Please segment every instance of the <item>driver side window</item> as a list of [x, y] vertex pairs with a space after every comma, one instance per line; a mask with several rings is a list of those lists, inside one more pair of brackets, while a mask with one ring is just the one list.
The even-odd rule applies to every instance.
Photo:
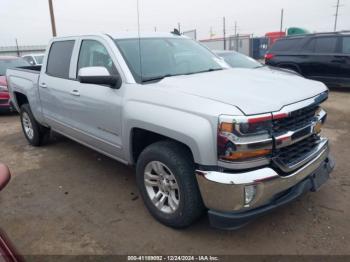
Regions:
[[88, 67], [96, 67], [100, 66], [104, 67], [108, 70], [111, 75], [118, 75], [118, 72], [107, 50], [102, 44], [95, 40], [83, 40], [81, 45], [78, 62], [77, 73], [78, 75], [78, 73], [81, 68]]

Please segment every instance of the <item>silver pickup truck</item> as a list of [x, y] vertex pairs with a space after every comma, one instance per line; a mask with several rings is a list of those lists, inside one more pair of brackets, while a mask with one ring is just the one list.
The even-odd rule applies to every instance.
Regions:
[[7, 76], [11, 99], [19, 112], [25, 137], [32, 146], [40, 146], [51, 129], [123, 163], [136, 167], [137, 184], [145, 204], [152, 215], [163, 224], [176, 228], [182, 228], [190, 225], [206, 211], [213, 227], [233, 229], [244, 225], [253, 219], [295, 199], [305, 192], [318, 190], [327, 180], [334, 165], [329, 155], [328, 139], [319, 135], [327, 114], [320, 105], [328, 98], [328, 91], [324, 84], [306, 79], [294, 74], [261, 67], [253, 69], [229, 69], [223, 61], [202, 45], [185, 37], [170, 33], [141, 34], [126, 33], [117, 35], [96, 35], [56, 38], [49, 43], [42, 66], [8, 69]]

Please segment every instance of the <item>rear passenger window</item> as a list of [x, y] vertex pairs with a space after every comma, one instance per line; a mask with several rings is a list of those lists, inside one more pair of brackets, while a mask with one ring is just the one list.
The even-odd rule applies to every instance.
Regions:
[[311, 39], [313, 40], [309, 41], [303, 49], [304, 52], [310, 53], [314, 52], [316, 43], [316, 39]]
[[272, 46], [271, 51], [296, 51], [299, 45], [299, 43], [301, 39], [288, 39], [284, 40], [279, 40]]
[[315, 50], [316, 53], [334, 53], [336, 50], [337, 42], [337, 38], [335, 37], [321, 37], [323, 38], [318, 38], [316, 39]]
[[64, 78], [68, 79], [69, 77], [69, 71], [71, 58], [75, 41], [74, 40], [71, 40], [67, 41], [62, 41], [54, 42], [51, 46], [49, 55], [48, 60], [46, 72], [49, 75], [55, 77]]
[[343, 47], [343, 53], [348, 54], [350, 54], [350, 37], [345, 37], [344, 36], [342, 45]]

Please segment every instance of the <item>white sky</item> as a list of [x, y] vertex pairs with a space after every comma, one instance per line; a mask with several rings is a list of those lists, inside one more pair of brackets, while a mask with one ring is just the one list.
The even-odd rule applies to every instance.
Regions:
[[[226, 16], [228, 34], [232, 34], [234, 30], [234, 21], [238, 22], [239, 33], [246, 34], [252, 34], [261, 36], [270, 31], [278, 31], [280, 26], [280, 9], [285, 8], [285, 20], [284, 27], [302, 27], [312, 31], [333, 31], [336, 0], [211, 0], [140, 0], [140, 13], [141, 31], [153, 31], [155, 26], [160, 31], [171, 31], [180, 21], [182, 30], [188, 30], [196, 28], [200, 39], [209, 38], [210, 27], [218, 37], [222, 35], [222, 17]], [[100, 32], [137, 31], [136, 0], [53, 0], [55, 9], [56, 23], [58, 35], [67, 35]], [[19, 44], [46, 44], [51, 37], [51, 31], [48, 7], [48, 0], [0, 0], [0, 46], [14, 45], [14, 39], [18, 38]], [[350, 30], [350, 0], [340, 0], [344, 6], [340, 10], [338, 30]]]

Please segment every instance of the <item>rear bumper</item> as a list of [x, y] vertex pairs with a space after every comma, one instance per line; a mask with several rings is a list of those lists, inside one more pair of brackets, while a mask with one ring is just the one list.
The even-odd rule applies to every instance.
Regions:
[[[283, 176], [279, 174], [272, 168], [264, 168], [250, 172], [240, 173], [228, 173], [197, 171], [197, 179], [203, 200], [208, 210], [209, 218], [212, 226], [227, 229], [233, 229], [238, 228], [257, 217], [278, 207], [292, 201], [307, 191], [313, 190], [317, 190], [320, 185], [315, 185], [315, 181], [320, 181], [319, 177], [323, 177], [322, 184], [326, 181], [334, 167], [334, 163], [329, 156], [329, 148], [327, 142], [315, 158], [293, 173], [287, 176]], [[245, 189], [252, 186], [256, 189], [253, 199], [248, 204], [245, 199]]]

